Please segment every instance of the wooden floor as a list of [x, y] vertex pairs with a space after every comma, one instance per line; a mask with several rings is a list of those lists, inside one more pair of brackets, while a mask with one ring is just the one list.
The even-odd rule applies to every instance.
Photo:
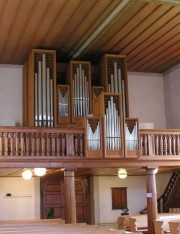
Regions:
[[110, 234], [108, 233], [116, 234], [133, 233], [131, 232], [126, 232], [123, 230], [112, 229], [107, 227], [103, 227], [95, 225], [88, 225], [83, 223], [79, 224], [65, 224], [63, 220], [57, 220], [59, 219], [55, 220], [36, 220], [16, 221], [0, 221], [0, 234], [36, 234], [34, 233], [41, 234], [68, 234], [72, 233], [79, 234], [81, 233], [86, 234], [91, 234], [95, 233], [100, 234]]

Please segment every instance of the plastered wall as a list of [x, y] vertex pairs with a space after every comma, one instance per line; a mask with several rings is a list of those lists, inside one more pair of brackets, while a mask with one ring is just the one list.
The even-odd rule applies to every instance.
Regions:
[[24, 180], [23, 178], [19, 177], [11, 177], [7, 178], [0, 178], [0, 207], [1, 205], [0, 214], [0, 220], [20, 220], [40, 218], [40, 195], [39, 182], [39, 178], [33, 178], [30, 180]]
[[165, 129], [166, 127], [165, 113], [164, 94], [164, 87], [163, 74], [145, 73], [128, 72], [129, 95], [129, 101], [130, 117], [137, 117], [139, 118], [139, 122], [144, 123], [153, 123], [155, 129]]
[[167, 128], [172, 129], [180, 129], [180, 65], [177, 65], [177, 66], [170, 70], [164, 74], [164, 85], [165, 101], [166, 105], [165, 106], [166, 120], [167, 124]]
[[0, 65], [0, 126], [7, 125], [12, 125], [21, 126], [22, 122], [22, 66], [16, 65]]
[[[127, 200], [130, 214], [136, 214], [145, 208], [147, 203], [146, 192], [146, 176], [129, 176], [125, 179], [119, 179], [118, 176], [94, 176], [94, 200], [95, 208], [95, 224], [108, 223], [116, 223], [118, 217], [122, 211], [120, 210], [112, 210], [112, 202], [111, 187], [127, 187]], [[171, 173], [158, 174], [156, 177], [157, 197], [159, 197], [163, 194], [171, 176]]]

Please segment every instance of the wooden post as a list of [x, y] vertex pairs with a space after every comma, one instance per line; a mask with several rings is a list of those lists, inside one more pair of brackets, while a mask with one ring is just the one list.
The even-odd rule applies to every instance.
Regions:
[[64, 182], [65, 202], [65, 223], [76, 223], [76, 207], [75, 190], [75, 184], [74, 171], [70, 170], [65, 170], [64, 173]]
[[148, 233], [151, 234], [155, 234], [154, 225], [153, 221], [157, 219], [157, 198], [156, 183], [156, 179], [155, 175], [157, 171], [157, 168], [148, 168], [150, 167], [146, 168], [146, 173], [147, 173], [146, 177], [147, 189], [147, 209], [148, 227]]

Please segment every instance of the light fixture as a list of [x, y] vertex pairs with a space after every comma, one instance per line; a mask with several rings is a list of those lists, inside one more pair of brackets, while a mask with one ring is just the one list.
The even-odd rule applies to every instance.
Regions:
[[34, 168], [34, 171], [35, 175], [40, 176], [42, 176], [46, 174], [46, 168]]
[[22, 175], [23, 179], [28, 180], [30, 180], [32, 178], [32, 174], [31, 170], [27, 169], [29, 170], [24, 170], [26, 171], [22, 172]]
[[122, 179], [126, 178], [127, 176], [127, 170], [123, 168], [120, 168], [118, 171], [118, 177]]

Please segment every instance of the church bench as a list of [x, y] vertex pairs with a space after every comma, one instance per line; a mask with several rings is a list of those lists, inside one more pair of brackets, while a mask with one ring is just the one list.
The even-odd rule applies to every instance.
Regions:
[[180, 220], [180, 214], [173, 213], [169, 214], [166, 213], [166, 215], [162, 214], [159, 214], [158, 220], [157, 218], [154, 222], [155, 232], [155, 234], [170, 233], [170, 227], [169, 222], [173, 221], [174, 220]]
[[180, 220], [171, 220], [169, 223], [170, 232], [171, 234], [175, 234], [180, 233]]
[[147, 217], [147, 215], [136, 215], [138, 216], [134, 216], [130, 217], [130, 231], [134, 232], [141, 231], [143, 233], [148, 233]]
[[49, 226], [44, 224], [32, 225], [28, 226], [18, 225], [21, 223], [14, 223], [14, 226], [9, 227], [7, 226], [1, 227], [1, 224], [0, 227], [0, 233], [7, 234], [31, 234], [38, 233], [47, 234], [51, 233], [56, 234], [67, 234], [71, 233], [80, 234], [78, 233], [89, 234], [95, 233], [104, 234], [109, 234], [114, 233], [112, 234], [117, 234], [132, 233], [130, 232], [124, 232], [124, 230], [110, 229], [109, 229], [105, 227], [100, 227], [96, 225], [92, 225], [72, 224], [66, 224], [52, 225], [52, 224]]

